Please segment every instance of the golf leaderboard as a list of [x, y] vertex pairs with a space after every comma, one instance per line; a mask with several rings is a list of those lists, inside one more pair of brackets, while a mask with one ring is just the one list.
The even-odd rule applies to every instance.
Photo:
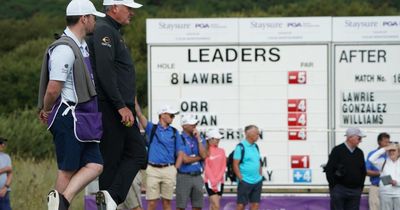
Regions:
[[[261, 139], [257, 142], [262, 156], [265, 182], [271, 185], [305, 185], [314, 186], [327, 184], [321, 165], [326, 163], [330, 149], [344, 141], [344, 132], [347, 127], [357, 126], [362, 128], [368, 135], [360, 146], [365, 152], [375, 148], [377, 134], [384, 131], [390, 133], [394, 140], [400, 137], [400, 33], [400, 17], [302, 17], [280, 18], [216, 18], [194, 19], [147, 19], [149, 106], [149, 118], [158, 121], [156, 110], [165, 103], [179, 109], [181, 114], [194, 114], [199, 120], [199, 128], [203, 131], [216, 126], [223, 135], [220, 145], [229, 153], [243, 137], [243, 126], [255, 123], [261, 130]], [[180, 114], [173, 125], [180, 129]]]

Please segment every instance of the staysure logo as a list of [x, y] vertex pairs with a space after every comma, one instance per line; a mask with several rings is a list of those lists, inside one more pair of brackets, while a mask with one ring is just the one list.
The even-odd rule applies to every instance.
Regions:
[[159, 29], [173, 31], [175, 30], [190, 29], [191, 25], [190, 23], [173, 23], [159, 22], [158, 25], [159, 25]]
[[265, 30], [270, 29], [283, 28], [283, 23], [281, 22], [265, 22], [254, 21], [250, 22], [250, 28], [255, 28]]
[[377, 21], [359, 21], [345, 20], [345, 27], [356, 28], [374, 28], [379, 26], [379, 22]]

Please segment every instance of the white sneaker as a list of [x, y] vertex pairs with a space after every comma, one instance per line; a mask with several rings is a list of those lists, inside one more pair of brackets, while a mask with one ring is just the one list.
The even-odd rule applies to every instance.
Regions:
[[101, 190], [103, 191], [98, 191], [96, 194], [96, 202], [98, 210], [116, 210], [117, 206], [117, 205], [110, 195], [106, 190]]
[[52, 190], [48, 193], [47, 200], [48, 210], [59, 210], [59, 203], [60, 201], [59, 194], [56, 190]]

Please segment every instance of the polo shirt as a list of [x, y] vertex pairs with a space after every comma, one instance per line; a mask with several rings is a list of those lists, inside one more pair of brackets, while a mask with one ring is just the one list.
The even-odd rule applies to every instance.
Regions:
[[[157, 126], [151, 122], [148, 122], [146, 127], [145, 132], [147, 136], [147, 142], [149, 150], [148, 153], [149, 153], [148, 158], [149, 156], [148, 162], [155, 164], [175, 164], [175, 154], [177, 154], [178, 148], [178, 144], [175, 142], [179, 137], [180, 139], [178, 130], [174, 137], [174, 133], [173, 128], [169, 126], [165, 128], [160, 124], [158, 124], [155, 134], [152, 140], [150, 140], [150, 137], [153, 126]], [[150, 141], [152, 145], [149, 145]]]
[[[75, 56], [70, 46], [64, 45], [59, 45], [49, 50], [49, 60], [48, 64], [49, 74], [49, 80], [65, 82], [61, 91], [61, 97], [67, 101], [76, 102], [76, 98], [73, 81], [73, 67], [75, 59]], [[73, 39], [74, 41], [80, 49], [82, 53], [83, 57], [89, 57], [89, 54], [88, 50], [87, 45], [84, 39], [80, 42], [73, 32], [67, 27], [64, 31], [63, 36], [67, 36]]]
[[[260, 160], [260, 154], [257, 148], [255, 143], [251, 145], [246, 139], [241, 141], [244, 147], [244, 155], [243, 162], [239, 164], [239, 169], [242, 176], [242, 180], [250, 184], [255, 184], [261, 181], [262, 180], [262, 176], [260, 174], [260, 169], [261, 165]], [[233, 159], [236, 160], [240, 160], [241, 158], [241, 153], [242, 155], [241, 148], [243, 147], [237, 146], [236, 147], [234, 153]]]
[[[196, 138], [188, 135], [186, 133], [182, 132], [181, 136], [182, 136], [178, 141], [178, 145], [179, 151], [183, 151], [186, 155], [191, 156], [199, 156], [199, 153], [198, 142]], [[179, 172], [185, 173], [196, 172], [200, 172], [203, 170], [202, 161], [198, 161], [190, 164], [182, 164], [180, 168], [179, 167]], [[201, 136], [203, 146], [205, 147], [206, 145], [206, 141]]]

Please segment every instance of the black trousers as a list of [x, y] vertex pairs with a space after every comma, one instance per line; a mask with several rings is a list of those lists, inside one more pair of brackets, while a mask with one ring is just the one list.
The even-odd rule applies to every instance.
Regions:
[[333, 187], [330, 191], [330, 195], [331, 201], [330, 199], [331, 210], [359, 210], [360, 205], [360, 201], [362, 192], [362, 188], [355, 188], [357, 189], [348, 188], [342, 185], [338, 184]]
[[[132, 127], [126, 127], [121, 122], [121, 117], [118, 112], [110, 103], [103, 101], [99, 101], [99, 109], [102, 113], [103, 131], [103, 136], [100, 143], [100, 151], [104, 160], [103, 172], [99, 178], [99, 186], [100, 190], [107, 190], [117, 204], [124, 202], [134, 178], [143, 165], [145, 165], [146, 152], [144, 139], [140, 132], [140, 131], [136, 120]], [[133, 107], [129, 107], [133, 113], [135, 113]]]

